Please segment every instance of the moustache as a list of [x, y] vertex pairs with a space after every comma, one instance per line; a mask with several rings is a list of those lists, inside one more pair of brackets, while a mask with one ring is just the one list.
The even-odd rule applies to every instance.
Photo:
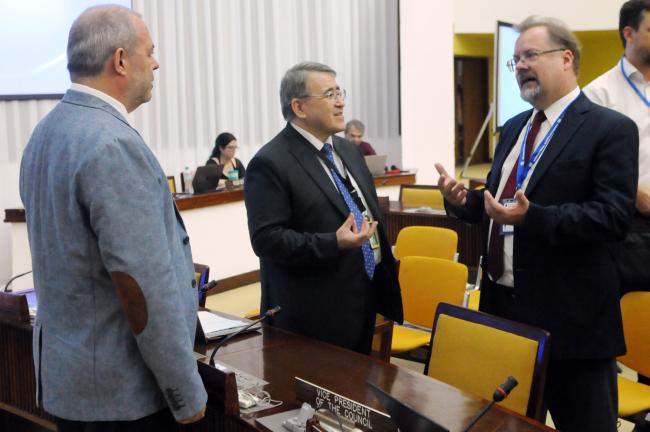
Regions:
[[535, 75], [531, 73], [523, 73], [519, 75], [517, 75], [517, 81], [519, 85], [520, 86], [524, 85], [526, 82], [533, 81], [538, 81], [536, 75]]

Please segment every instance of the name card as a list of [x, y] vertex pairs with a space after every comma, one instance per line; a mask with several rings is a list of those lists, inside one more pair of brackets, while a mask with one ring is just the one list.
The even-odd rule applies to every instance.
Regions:
[[365, 431], [382, 432], [397, 432], [398, 430], [396, 426], [388, 415], [338, 394], [316, 385], [298, 377], [295, 377], [296, 383], [296, 395], [298, 400], [302, 402], [308, 402], [315, 410], [324, 409], [352, 422], [359, 428]]

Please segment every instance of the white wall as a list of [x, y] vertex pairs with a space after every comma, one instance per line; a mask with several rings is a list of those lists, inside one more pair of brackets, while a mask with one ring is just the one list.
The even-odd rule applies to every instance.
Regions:
[[563, 20], [573, 31], [617, 29], [619, 10], [624, 0], [546, 0], [542, 1], [522, 0], [453, 0], [454, 18], [454, 33], [494, 33], [497, 20], [514, 23], [518, 23], [530, 15], [534, 14], [554, 17]]
[[416, 0], [400, 0], [400, 64], [402, 139], [403, 166], [417, 169], [417, 183], [422, 184], [433, 184], [437, 181], [438, 175], [433, 166], [435, 162], [440, 162], [452, 173], [454, 168], [454, 105], [453, 82], [453, 36], [452, 25], [453, 13], [451, 0], [424, 1]]
[[[134, 9], [142, 14], [150, 29], [161, 67], [156, 74], [153, 100], [134, 112], [134, 124], [159, 159], [166, 173], [177, 175], [184, 167], [201, 165], [207, 160], [217, 133], [226, 130], [235, 134], [239, 142], [238, 157], [246, 163], [262, 145], [274, 136], [284, 125], [279, 106], [279, 82], [286, 69], [299, 61], [312, 60], [325, 63], [337, 70], [339, 83], [348, 90], [346, 117], [362, 119], [366, 123], [368, 140], [381, 152], [389, 154], [389, 163], [400, 164], [397, 93], [397, 2], [393, 0], [165, 0], [133, 0]], [[21, 154], [35, 124], [55, 105], [56, 101], [0, 101], [0, 210], [22, 206], [18, 192], [18, 173]], [[9, 224], [0, 223], [0, 283], [11, 276], [11, 244]], [[21, 42], [17, 34], [12, 44]]]

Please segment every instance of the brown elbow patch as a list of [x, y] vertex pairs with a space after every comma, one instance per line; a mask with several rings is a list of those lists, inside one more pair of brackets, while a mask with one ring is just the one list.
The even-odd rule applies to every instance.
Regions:
[[146, 326], [148, 321], [148, 314], [146, 301], [143, 292], [135, 279], [127, 273], [119, 272], [112, 272], [111, 277], [127, 319], [132, 330], [136, 335], [140, 334]]

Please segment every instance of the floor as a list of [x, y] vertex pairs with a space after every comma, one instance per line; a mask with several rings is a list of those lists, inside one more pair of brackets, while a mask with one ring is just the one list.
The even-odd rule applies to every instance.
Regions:
[[[244, 316], [259, 309], [260, 293], [260, 284], [257, 283], [209, 296], [206, 301], [206, 307], [212, 309], [238, 316]], [[424, 364], [392, 357], [391, 363], [419, 373], [423, 373]], [[630, 432], [635, 428], [633, 424], [625, 420], [620, 420], [618, 432]], [[635, 380], [634, 372], [624, 367], [623, 375]], [[548, 416], [546, 422], [547, 425], [553, 427], [552, 419]]]

